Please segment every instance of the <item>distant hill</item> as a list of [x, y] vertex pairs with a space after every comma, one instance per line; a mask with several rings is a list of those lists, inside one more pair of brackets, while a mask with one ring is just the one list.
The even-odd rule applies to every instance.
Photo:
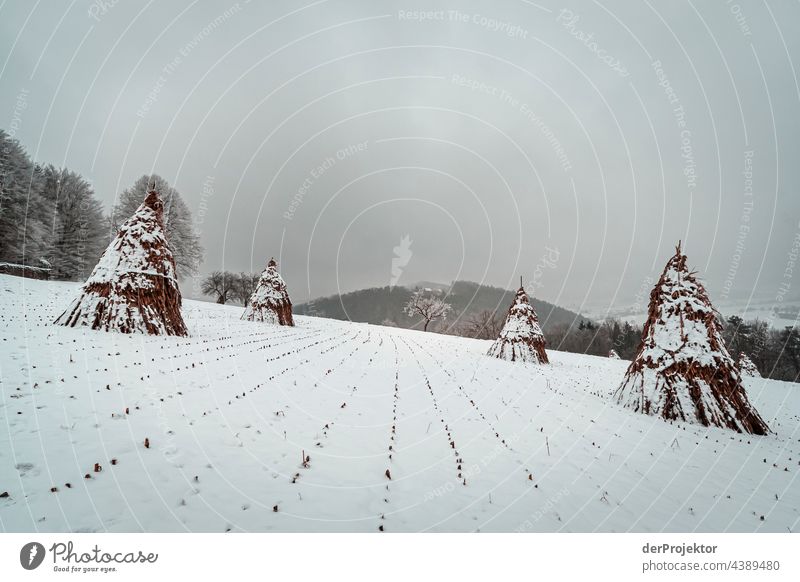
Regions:
[[[295, 306], [294, 312], [301, 315], [308, 315], [376, 324], [386, 324], [390, 322], [399, 327], [414, 328], [419, 326], [418, 320], [407, 316], [402, 310], [413, 292], [412, 288], [397, 286], [392, 288], [387, 286], [366, 289], [317, 299]], [[463, 319], [483, 310], [493, 310], [503, 319], [516, 291], [464, 281], [456, 281], [450, 286], [428, 282], [421, 282], [414, 286], [436, 290], [453, 308], [443, 327], [447, 327], [459, 318]], [[570, 324], [586, 319], [576, 313], [533, 297], [533, 303], [545, 332], [554, 326], [561, 324]]]

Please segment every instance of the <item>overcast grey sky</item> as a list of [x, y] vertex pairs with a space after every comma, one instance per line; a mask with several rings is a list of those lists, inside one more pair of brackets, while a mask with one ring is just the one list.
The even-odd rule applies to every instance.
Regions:
[[[38, 161], [65, 165], [89, 177], [106, 206], [141, 174], [155, 171], [177, 186], [194, 213], [206, 251], [203, 269], [258, 270], [275, 254], [295, 300], [390, 283], [394, 257], [401, 283], [468, 279], [510, 288], [524, 275], [539, 297], [568, 306], [626, 304], [651, 285], [680, 239], [714, 299], [776, 298], [788, 282], [787, 297], [798, 297], [800, 283], [786, 270], [800, 234], [800, 70], [800, 5], [796, 2], [665, 2], [391, 1], [242, 2], [11, 1], [0, 8], [0, 126], [10, 131]], [[197, 294], [187, 280], [184, 295]]]

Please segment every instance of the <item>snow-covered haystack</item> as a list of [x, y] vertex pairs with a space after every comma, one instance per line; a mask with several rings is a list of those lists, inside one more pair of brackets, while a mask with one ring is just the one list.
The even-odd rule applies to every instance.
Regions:
[[139, 208], [120, 228], [118, 233], [101, 257], [93, 272], [83, 285], [81, 295], [55, 320], [55, 324], [71, 327], [86, 326], [96, 329], [126, 333], [186, 336], [188, 332], [181, 314], [181, 296], [176, 275], [175, 262], [164, 232], [162, 200], [156, 190], [150, 190]]
[[290, 300], [285, 282], [277, 271], [277, 262], [272, 257], [260, 278], [257, 286], [250, 299], [249, 304], [241, 319], [272, 323], [285, 326], [294, 326], [292, 311], [292, 304]]
[[618, 353], [613, 349], [611, 349], [608, 354], [608, 358], [617, 360], [621, 359]]
[[682, 254], [679, 244], [674, 255], [668, 262], [661, 277], [651, 293], [648, 318], [643, 329], [642, 341], [621, 385], [615, 392], [617, 402], [635, 411], [669, 420], [678, 420], [710, 426], [726, 427], [737, 431], [763, 435], [769, 433], [769, 428], [748, 400], [739, 372], [721, 337], [721, 327], [704, 287], [686, 267], [686, 256]]
[[762, 377], [758, 369], [751, 359], [743, 352], [740, 352], [738, 359], [737, 365], [740, 372], [742, 376], [746, 376], [750, 377], [761, 378]]
[[494, 357], [511, 361], [518, 361], [541, 364], [548, 363], [548, 359], [545, 349], [545, 339], [536, 314], [522, 285], [517, 292], [514, 300], [509, 309], [506, 321], [497, 339], [489, 349], [488, 355]]

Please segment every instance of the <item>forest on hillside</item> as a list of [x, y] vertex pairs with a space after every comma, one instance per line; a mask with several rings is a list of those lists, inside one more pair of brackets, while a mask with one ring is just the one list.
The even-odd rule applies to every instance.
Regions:
[[203, 252], [190, 212], [179, 192], [160, 176], [153, 174], [142, 175], [134, 183], [119, 194], [113, 207], [106, 213], [89, 179], [68, 168], [33, 161], [27, 151], [6, 131], [0, 129], [0, 262], [40, 269], [51, 279], [81, 281], [87, 278], [121, 223], [134, 213], [144, 199], [148, 186], [156, 187], [163, 199], [166, 233], [181, 276], [188, 276], [196, 273], [202, 260]]
[[[611, 318], [600, 323], [536, 298], [531, 298], [550, 349], [606, 357], [613, 350], [623, 359], [629, 360], [634, 357], [642, 336], [642, 326]], [[736, 315], [721, 321], [724, 341], [735, 360], [740, 353], [747, 354], [764, 378], [800, 382], [800, 332], [791, 326], [781, 329], [770, 328], [766, 321], [744, 320]], [[467, 281], [458, 281], [443, 290], [431, 289], [451, 305], [451, 311], [445, 320], [435, 321], [430, 330], [435, 332], [487, 340], [496, 339], [504, 323], [507, 311], [515, 292]], [[300, 314], [421, 330], [421, 322], [405, 313], [404, 308], [414, 291], [408, 288], [386, 286], [321, 298], [296, 306], [295, 312]]]
[[[421, 327], [416, 320], [404, 313], [404, 307], [412, 295], [413, 289], [398, 286], [392, 287], [387, 286], [366, 289], [317, 299], [296, 306], [295, 311], [300, 314], [310, 315], [414, 329]], [[467, 281], [455, 281], [447, 290], [432, 289], [431, 293], [438, 293], [451, 307], [451, 312], [445, 320], [436, 322], [430, 329], [442, 333], [466, 335], [465, 330], [475, 326], [477, 319], [488, 314], [505, 314], [516, 293], [508, 290]], [[580, 315], [537, 298], [531, 298], [545, 332], [561, 324], [571, 325], [585, 320]]]

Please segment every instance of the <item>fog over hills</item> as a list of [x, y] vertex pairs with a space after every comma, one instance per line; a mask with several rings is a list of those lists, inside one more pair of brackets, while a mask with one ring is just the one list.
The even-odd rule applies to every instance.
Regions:
[[[415, 288], [430, 289], [438, 293], [453, 308], [446, 321], [438, 323], [436, 330], [447, 331], [470, 316], [485, 310], [493, 311], [503, 318], [514, 297], [514, 291], [467, 281], [456, 281], [450, 285], [426, 281], [421, 281], [409, 286], [377, 287], [320, 298], [295, 306], [295, 311], [302, 315], [309, 315], [376, 324], [386, 324], [390, 322], [400, 327], [413, 329], [419, 327], [419, 321], [406, 315], [403, 310]], [[556, 325], [578, 323], [582, 318], [579, 314], [533, 297], [532, 302], [545, 331]]]

